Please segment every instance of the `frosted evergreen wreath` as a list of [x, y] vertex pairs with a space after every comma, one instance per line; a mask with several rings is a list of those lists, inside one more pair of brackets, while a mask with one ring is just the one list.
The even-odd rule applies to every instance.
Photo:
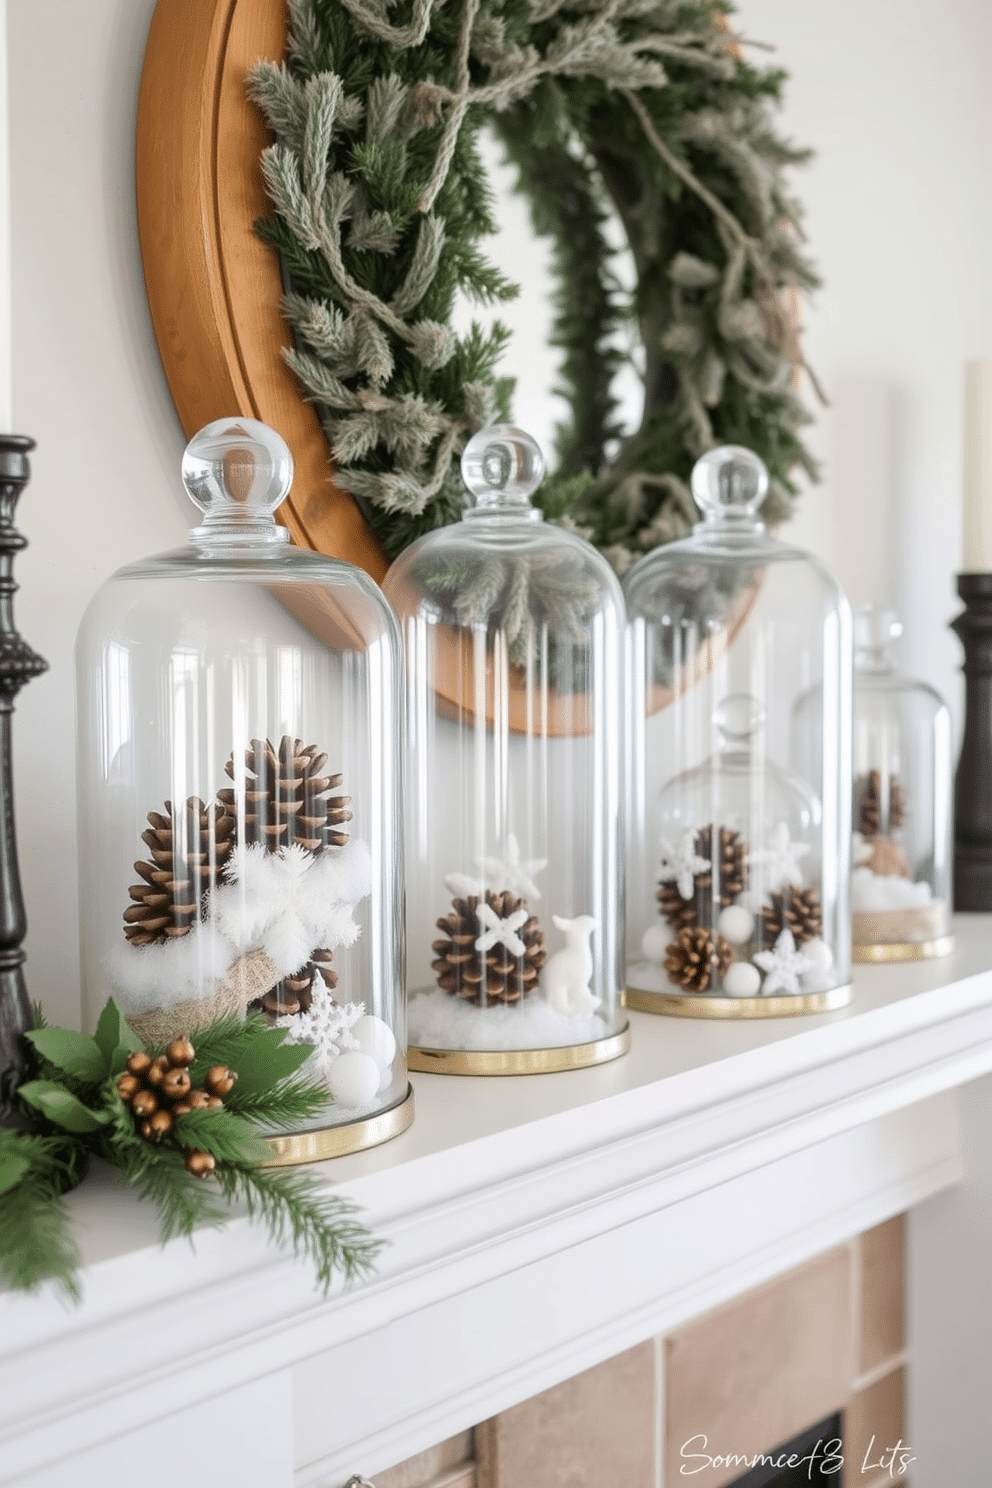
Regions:
[[[786, 188], [783, 169], [807, 157], [777, 135], [773, 116], [784, 74], [746, 61], [726, 24], [727, 5], [700, 0], [291, 0], [285, 62], [257, 64], [248, 84], [276, 136], [261, 162], [275, 212], [258, 229], [281, 256], [288, 285], [285, 308], [296, 342], [284, 355], [324, 422], [337, 483], [358, 498], [387, 554], [394, 557], [418, 535], [457, 518], [464, 502], [457, 457], [472, 432], [507, 413], [512, 384], [495, 371], [508, 334], [501, 324], [457, 336], [449, 323], [457, 291], [484, 305], [508, 299], [517, 291], [486, 259], [479, 244], [497, 227], [476, 140], [483, 125], [492, 124], [530, 200], [535, 228], [552, 239], [556, 280], [554, 334], [571, 418], [557, 432], [558, 467], [538, 497], [545, 513], [590, 537], [622, 573], [641, 553], [684, 534], [696, 518], [687, 481], [694, 459], [717, 443], [739, 443], [757, 451], [772, 475], [763, 515], [773, 522], [787, 516], [797, 467], [816, 473], [799, 433], [809, 416], [793, 388], [799, 363], [791, 294], [817, 282], [800, 245], [799, 209]], [[627, 340], [643, 344], [645, 399], [640, 429], [621, 438], [612, 386]], [[639, 276], [633, 296], [619, 291], [606, 227], [611, 213], [622, 222]]]

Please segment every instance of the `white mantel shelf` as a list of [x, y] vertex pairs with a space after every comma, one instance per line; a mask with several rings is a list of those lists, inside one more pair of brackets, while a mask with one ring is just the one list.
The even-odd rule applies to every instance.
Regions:
[[184, 1467], [209, 1480], [211, 1434], [224, 1446], [222, 1482], [246, 1488], [339, 1488], [353, 1472], [374, 1472], [735, 1294], [939, 1191], [962, 1176], [954, 1088], [992, 1069], [992, 917], [966, 916], [957, 920], [958, 950], [944, 961], [858, 970], [850, 1008], [804, 1019], [722, 1025], [632, 1014], [633, 1050], [616, 1063], [569, 1074], [506, 1079], [415, 1076], [416, 1118], [410, 1131], [380, 1148], [315, 1169], [363, 1205], [369, 1226], [390, 1242], [372, 1282], [344, 1295], [316, 1296], [306, 1266], [268, 1247], [261, 1232], [242, 1221], [160, 1248], [152, 1216], [105, 1174], [70, 1196], [87, 1263], [84, 1305], [68, 1310], [53, 1296], [0, 1295], [0, 1485], [115, 1484], [115, 1469], [140, 1451], [142, 1488], [176, 1482], [174, 1461], [154, 1466], [154, 1447], [182, 1435]]

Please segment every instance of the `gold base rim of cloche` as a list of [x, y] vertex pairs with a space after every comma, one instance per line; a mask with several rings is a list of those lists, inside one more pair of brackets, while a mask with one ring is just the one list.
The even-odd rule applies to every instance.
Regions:
[[408, 1067], [411, 1071], [450, 1075], [507, 1076], [557, 1073], [586, 1068], [615, 1059], [626, 1053], [630, 1046], [630, 1026], [628, 1021], [617, 1033], [602, 1039], [575, 1045], [539, 1049], [465, 1050], [440, 1049], [411, 1046], [408, 1050]]
[[629, 1008], [648, 1013], [682, 1017], [734, 1021], [808, 1015], [836, 1010], [850, 1004], [854, 988], [849, 984], [823, 991], [779, 996], [727, 997], [704, 994], [680, 994], [628, 989], [625, 995], [625, 1005]]
[[274, 1154], [263, 1166], [276, 1167], [321, 1161], [356, 1153], [388, 1141], [408, 1129], [414, 1118], [413, 1088], [408, 1084], [406, 1094], [401, 1101], [381, 1112], [354, 1122], [311, 1131], [270, 1136], [265, 1139]]
[[861, 964], [881, 964], [932, 959], [951, 955], [956, 947], [953, 933], [923, 941], [855, 944], [852, 948], [852, 961]]

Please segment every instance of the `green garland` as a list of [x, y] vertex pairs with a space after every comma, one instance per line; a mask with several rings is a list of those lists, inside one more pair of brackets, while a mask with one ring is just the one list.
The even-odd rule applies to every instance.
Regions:
[[[0, 1281], [27, 1291], [50, 1279], [73, 1301], [80, 1297], [78, 1253], [63, 1196], [85, 1178], [93, 1157], [109, 1163], [158, 1210], [162, 1240], [191, 1235], [198, 1226], [224, 1222], [236, 1202], [265, 1224], [275, 1244], [287, 1242], [313, 1264], [318, 1285], [327, 1292], [336, 1273], [349, 1282], [370, 1272], [381, 1245], [356, 1220], [354, 1206], [302, 1173], [260, 1166], [272, 1155], [260, 1132], [297, 1127], [327, 1109], [327, 1089], [299, 1073], [312, 1047], [285, 1044], [285, 1030], [269, 1027], [259, 1017], [223, 1016], [198, 1032], [190, 1076], [197, 1085], [214, 1066], [230, 1066], [238, 1079], [219, 1107], [178, 1114], [167, 1137], [157, 1143], [143, 1137], [117, 1086], [129, 1057], [143, 1049], [114, 1002], [109, 1000], [92, 1038], [68, 1029], [47, 1027], [37, 1009], [34, 1028], [24, 1035], [22, 1068], [9, 1068], [0, 1081], [0, 1105], [16, 1123], [0, 1127]], [[213, 1161], [208, 1180], [192, 1176], [186, 1165], [190, 1152]]]
[[[785, 75], [746, 62], [726, 25], [727, 5], [707, 0], [290, 0], [287, 59], [254, 67], [249, 87], [276, 136], [261, 161], [275, 212], [257, 228], [279, 253], [290, 286], [284, 305], [296, 339], [286, 358], [323, 419], [338, 484], [357, 496], [390, 557], [424, 532], [458, 518], [464, 500], [457, 460], [467, 438], [484, 423], [509, 417], [510, 383], [495, 372], [508, 335], [501, 324], [457, 337], [449, 326], [456, 292], [488, 305], [517, 293], [480, 251], [495, 226], [493, 204], [476, 145], [480, 128], [492, 124], [531, 203], [535, 229], [551, 238], [556, 276], [554, 335], [572, 418], [557, 434], [558, 467], [539, 494], [545, 513], [588, 535], [622, 572], [644, 551], [684, 534], [696, 517], [687, 482], [695, 458], [718, 442], [743, 443], [761, 455], [772, 476], [765, 518], [787, 516], [797, 465], [816, 473], [799, 431], [810, 418], [793, 387], [800, 360], [788, 295], [817, 281], [800, 245], [799, 210], [784, 183], [784, 169], [807, 158], [777, 135], [772, 118]], [[632, 333], [643, 343], [646, 406], [638, 432], [621, 439], [611, 383]], [[609, 215], [620, 217], [639, 280], [632, 297], [619, 291], [606, 226]]]

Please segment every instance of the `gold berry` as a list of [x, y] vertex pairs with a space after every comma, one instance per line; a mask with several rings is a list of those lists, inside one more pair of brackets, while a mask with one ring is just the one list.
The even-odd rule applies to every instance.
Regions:
[[169, 1067], [167, 1059], [164, 1055], [160, 1055], [151, 1063], [146, 1073], [146, 1078], [149, 1084], [156, 1086], [161, 1085], [164, 1076]]
[[223, 1100], [218, 1096], [210, 1095], [205, 1102], [205, 1108], [210, 1109], [223, 1108]]
[[141, 1124], [140, 1129], [141, 1135], [146, 1139], [151, 1139], [152, 1135], [152, 1128], [150, 1120], [144, 1120]]
[[[158, 1109], [151, 1118], [142, 1125], [142, 1134], [154, 1140], [159, 1141], [169, 1134], [173, 1126], [173, 1116], [167, 1111]], [[149, 1128], [147, 1133], [145, 1127]]]
[[158, 1110], [158, 1101], [153, 1091], [145, 1089], [137, 1092], [131, 1102], [133, 1112], [138, 1119], [152, 1116]]
[[143, 1051], [138, 1051], [131, 1054], [127, 1060], [127, 1070], [132, 1074], [138, 1076], [144, 1075], [150, 1067], [152, 1062], [151, 1056]]
[[166, 1056], [171, 1066], [176, 1067], [187, 1067], [192, 1064], [195, 1056], [195, 1049], [187, 1036], [179, 1036], [170, 1043], [166, 1050]]
[[208, 1098], [207, 1093], [201, 1089], [192, 1089], [186, 1094], [185, 1099], [189, 1104], [192, 1109], [201, 1109], [206, 1107]]
[[204, 1083], [210, 1094], [217, 1096], [223, 1096], [229, 1093], [237, 1079], [237, 1073], [224, 1066], [216, 1066], [207, 1071]]
[[129, 1102], [141, 1087], [141, 1079], [133, 1073], [122, 1073], [118, 1078], [116, 1084], [117, 1092], [125, 1102]]
[[185, 1158], [185, 1166], [192, 1175], [201, 1178], [206, 1178], [215, 1168], [215, 1160], [211, 1153], [194, 1149], [187, 1151]]
[[174, 1100], [184, 1097], [190, 1091], [191, 1083], [190, 1075], [184, 1066], [167, 1070], [163, 1077], [161, 1084], [162, 1095], [170, 1100]]
[[182, 1101], [175, 1104], [172, 1109], [172, 1113], [173, 1117], [178, 1117], [189, 1113], [193, 1108], [188, 1101]]

